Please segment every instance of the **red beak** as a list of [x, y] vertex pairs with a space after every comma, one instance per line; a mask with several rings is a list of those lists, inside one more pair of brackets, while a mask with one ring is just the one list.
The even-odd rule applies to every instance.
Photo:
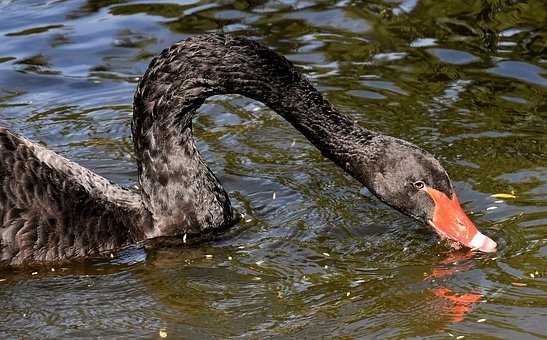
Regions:
[[433, 188], [427, 187], [424, 190], [429, 194], [435, 203], [435, 207], [433, 219], [428, 222], [440, 236], [460, 243], [467, 247], [485, 252], [495, 252], [497, 245], [493, 240], [479, 232], [473, 223], [466, 214], [462, 208], [456, 195], [454, 194], [451, 199], [445, 194]]

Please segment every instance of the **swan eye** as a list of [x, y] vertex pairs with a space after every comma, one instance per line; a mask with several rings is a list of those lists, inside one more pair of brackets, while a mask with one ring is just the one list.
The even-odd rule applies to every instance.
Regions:
[[417, 181], [413, 183], [414, 187], [418, 189], [419, 190], [423, 189], [425, 187], [425, 183], [422, 181]]

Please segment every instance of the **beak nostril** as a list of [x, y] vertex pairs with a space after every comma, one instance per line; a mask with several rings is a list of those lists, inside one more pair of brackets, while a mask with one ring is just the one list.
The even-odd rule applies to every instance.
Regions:
[[464, 235], [467, 234], [468, 229], [465, 224], [464, 224], [459, 221], [458, 222], [456, 225], [457, 228], [459, 233]]

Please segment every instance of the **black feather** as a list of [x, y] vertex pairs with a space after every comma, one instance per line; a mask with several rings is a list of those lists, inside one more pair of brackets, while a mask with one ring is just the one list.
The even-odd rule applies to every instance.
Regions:
[[327, 157], [368, 187], [386, 203], [412, 216], [427, 216], [431, 211], [420, 212], [415, 209], [430, 209], [428, 202], [413, 205], [405, 182], [420, 180], [448, 194], [453, 190], [445, 171], [431, 155], [406, 142], [362, 128], [347, 116], [339, 113], [287, 59], [268, 48], [248, 39], [214, 34], [193, 37], [172, 46], [153, 59], [137, 87], [134, 99], [132, 130], [141, 192], [131, 192], [52, 152], [0, 127], [0, 266], [100, 255], [135, 242], [151, 239], [153, 244], [163, 244], [159, 240], [207, 235], [228, 228], [236, 222], [227, 194], [198, 152], [192, 132], [192, 120], [196, 109], [210, 96], [220, 94], [240, 94], [264, 103], [287, 120]]

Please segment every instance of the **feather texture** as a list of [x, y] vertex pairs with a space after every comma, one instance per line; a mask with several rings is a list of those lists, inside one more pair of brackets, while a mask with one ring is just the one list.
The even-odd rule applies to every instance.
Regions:
[[453, 190], [445, 171], [430, 154], [407, 142], [362, 128], [348, 116], [338, 112], [287, 59], [272, 50], [253, 41], [228, 35], [210, 34], [190, 38], [166, 49], [152, 61], [139, 83], [134, 96], [132, 131], [140, 188], [137, 193], [127, 190], [45, 148], [0, 127], [0, 266], [100, 255], [135, 242], [150, 240], [150, 244], [180, 244], [187, 240], [198, 240], [228, 228], [236, 222], [227, 193], [199, 153], [192, 132], [192, 120], [197, 110], [209, 96], [221, 94], [239, 94], [262, 102], [286, 119], [326, 156], [367, 187], [384, 202], [407, 214], [424, 221], [431, 214], [432, 204], [427, 197], [412, 200], [416, 193], [407, 184], [420, 179], [450, 197]]
[[0, 265], [12, 265], [27, 262], [36, 262], [67, 259], [76, 257], [95, 256], [105, 251], [119, 248], [141, 237], [142, 232], [136, 226], [142, 222], [142, 203], [140, 195], [121, 188], [92, 172], [43, 147], [12, 133], [4, 128], [0, 129]]

